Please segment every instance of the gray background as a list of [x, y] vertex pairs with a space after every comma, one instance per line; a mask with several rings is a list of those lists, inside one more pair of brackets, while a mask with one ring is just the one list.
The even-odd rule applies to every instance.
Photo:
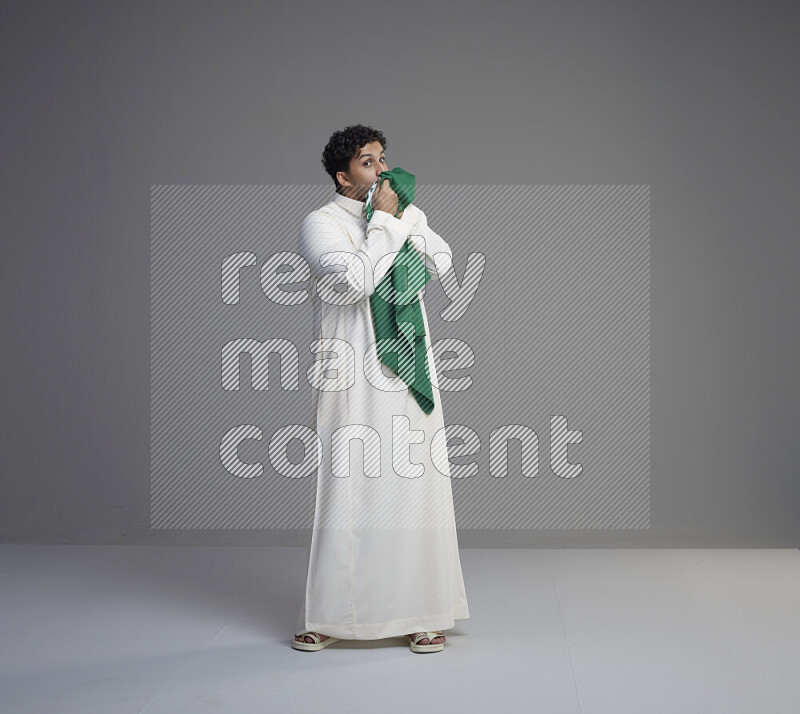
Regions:
[[[154, 184], [327, 184], [318, 156], [331, 132], [353, 122], [371, 124], [388, 134], [391, 160], [432, 184], [650, 185], [651, 220], [651, 504], [648, 530], [460, 530], [461, 545], [640, 546], [796, 546], [800, 535], [797, 430], [800, 397], [796, 314], [798, 105], [794, 76], [799, 11], [788, 3], [547, 3], [408, 3], [387, 9], [373, 3], [168, 3], [5, 2], [0, 7], [0, 40], [5, 148], [2, 181], [3, 251], [2, 542], [107, 543], [305, 543], [306, 530], [150, 530], [150, 187]], [[486, 235], [487, 260], [494, 242], [514, 240], [507, 235]], [[457, 253], [458, 237], [446, 236]]]
[[[617, 529], [650, 527], [651, 404], [649, 186], [443, 186], [417, 185], [414, 201], [432, 217], [437, 230], [454, 244], [454, 270], [424, 288], [435, 370], [444, 377], [434, 398], [445, 410], [455, 508], [460, 529]], [[311, 415], [313, 391], [308, 376], [313, 334], [308, 264], [294, 245], [302, 217], [332, 199], [332, 186], [170, 186], [153, 186], [151, 205], [151, 526], [161, 528], [303, 528], [312, 525], [317, 479], [303, 478], [316, 464]], [[402, 456], [422, 465], [435, 437], [432, 427], [420, 442], [404, 448]], [[369, 513], [374, 523], [393, 523], [394, 498]], [[352, 478], [363, 478], [362, 444], [354, 445]], [[340, 353], [341, 385], [327, 379], [327, 389], [346, 384], [345, 353]], [[268, 354], [270, 341], [282, 341], [283, 357]], [[307, 272], [275, 275], [279, 262], [283, 265]], [[298, 466], [283, 464], [275, 452], [286, 452]], [[416, 489], [420, 483], [400, 480], [392, 487]], [[421, 478], [445, 478], [428, 465]], [[385, 438], [378, 450], [391, 451], [393, 439]], [[330, 437], [324, 436], [321, 449], [330, 455]], [[364, 414], [354, 410], [350, 423], [358, 423]], [[382, 477], [399, 480], [390, 466]], [[331, 434], [329, 420], [318, 431]], [[290, 283], [276, 291], [276, 279]], [[321, 473], [331, 479], [329, 461]]]

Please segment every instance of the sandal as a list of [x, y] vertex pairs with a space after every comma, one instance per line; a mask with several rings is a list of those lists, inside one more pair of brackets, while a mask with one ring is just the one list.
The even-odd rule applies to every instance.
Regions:
[[329, 636], [326, 640], [321, 640], [319, 633], [313, 632], [306, 632], [300, 633], [294, 637], [309, 635], [315, 642], [310, 643], [293, 639], [292, 643], [292, 647], [298, 650], [307, 651], [318, 651], [339, 640], [339, 638]]
[[[442, 631], [432, 631], [430, 632], [422, 632], [418, 633], [414, 636], [410, 634], [406, 635], [411, 651], [417, 653], [434, 652], [443, 651], [445, 642], [437, 643], [431, 643], [436, 636], [444, 636]], [[426, 637], [429, 641], [428, 644], [423, 645], [418, 642]]]

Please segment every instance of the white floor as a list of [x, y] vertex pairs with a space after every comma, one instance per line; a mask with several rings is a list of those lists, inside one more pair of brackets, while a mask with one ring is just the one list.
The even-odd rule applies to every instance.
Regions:
[[306, 562], [303, 548], [78, 546], [1, 545], [0, 558], [0, 713], [63, 714], [310, 712], [319, 705], [324, 712], [490, 712], [522, 707], [527, 712], [609, 714], [799, 712], [800, 694], [800, 552], [796, 550], [677, 550], [461, 549], [471, 619], [457, 622], [442, 653], [412, 654], [402, 638], [363, 642], [341, 641], [320, 652], [298, 652], [290, 646]]

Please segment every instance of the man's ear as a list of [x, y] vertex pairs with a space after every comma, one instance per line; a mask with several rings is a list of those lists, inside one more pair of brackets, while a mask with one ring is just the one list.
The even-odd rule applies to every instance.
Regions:
[[340, 185], [344, 186], [348, 186], [348, 187], [352, 185], [345, 171], [340, 171], [336, 173], [336, 177]]

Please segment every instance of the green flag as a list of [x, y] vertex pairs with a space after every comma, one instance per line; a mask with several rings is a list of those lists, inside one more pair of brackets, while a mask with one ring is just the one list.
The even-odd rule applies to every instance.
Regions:
[[[398, 253], [390, 269], [370, 297], [370, 301], [377, 343], [377, 357], [392, 369], [406, 384], [417, 402], [426, 414], [430, 414], [434, 407], [433, 391], [428, 364], [425, 337], [425, 325], [417, 294], [432, 277], [408, 238]], [[401, 169], [397, 168], [382, 172], [366, 198], [366, 214], [368, 223], [373, 214], [371, 199], [378, 182], [387, 177], [399, 200], [398, 213], [413, 201], [415, 194], [415, 176]]]

